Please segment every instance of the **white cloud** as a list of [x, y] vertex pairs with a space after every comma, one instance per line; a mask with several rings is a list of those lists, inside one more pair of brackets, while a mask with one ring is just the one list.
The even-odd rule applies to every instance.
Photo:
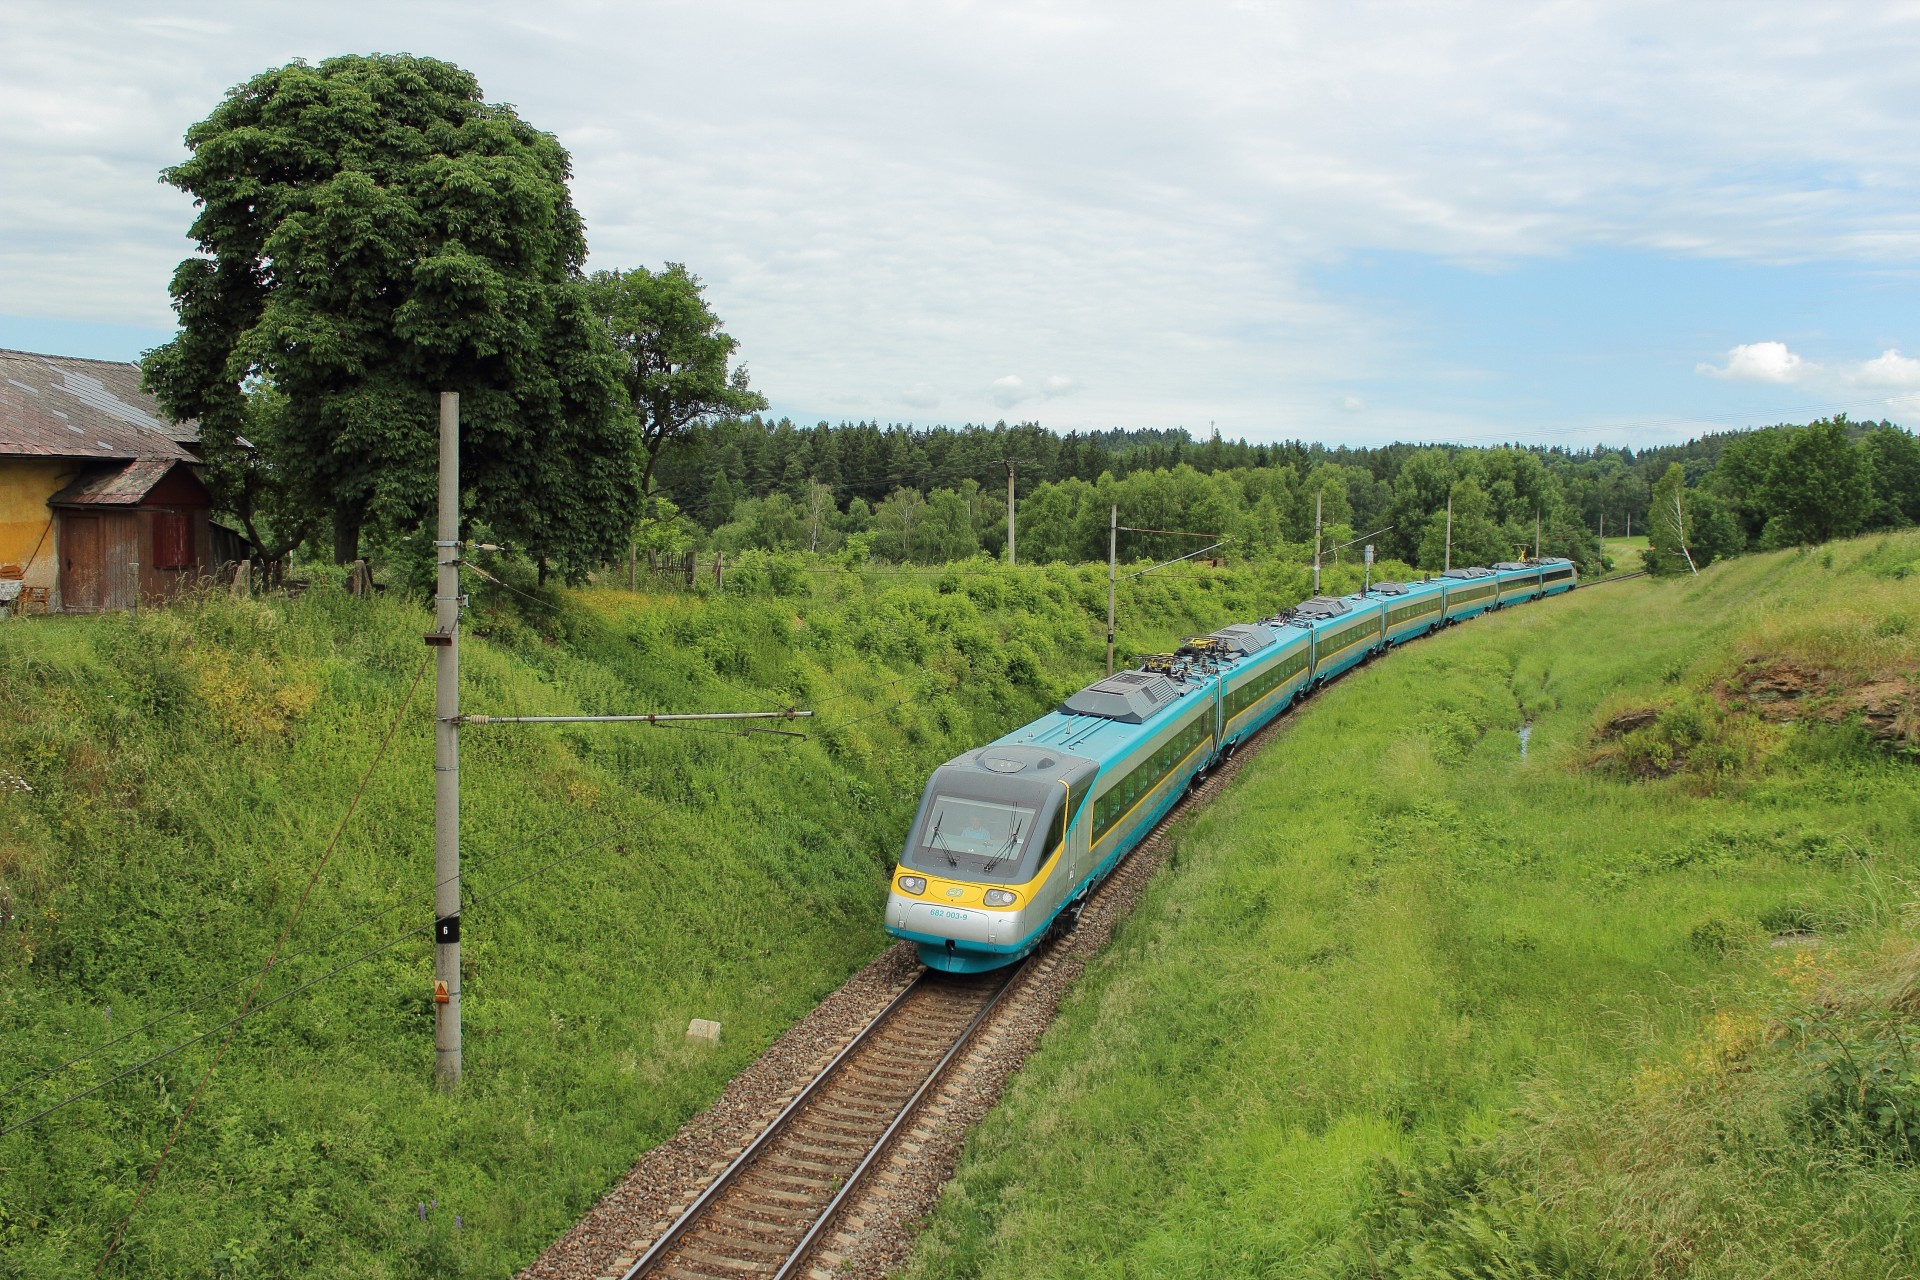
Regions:
[[1021, 403], [1036, 400], [1048, 400], [1071, 394], [1080, 389], [1079, 381], [1064, 375], [1050, 375], [1037, 384], [1031, 384], [1017, 374], [1009, 374], [992, 381], [988, 394], [993, 403], [1003, 409], [1009, 409]]
[[1335, 402], [1335, 406], [1340, 412], [1352, 414], [1361, 412], [1366, 409], [1366, 401], [1358, 395], [1347, 394], [1342, 396]]
[[1920, 358], [1903, 357], [1897, 349], [1888, 349], [1876, 358], [1862, 362], [1851, 370], [1851, 380], [1865, 386], [1899, 388], [1920, 387]]
[[1009, 374], [993, 381], [989, 390], [989, 397], [994, 403], [1002, 408], [1010, 408], [1033, 397], [1037, 393], [1027, 387], [1023, 379], [1016, 375]]
[[929, 383], [919, 382], [899, 390], [898, 401], [910, 407], [924, 409], [936, 407], [941, 400], [937, 392]]
[[1819, 371], [1819, 366], [1805, 360], [1779, 341], [1763, 341], [1755, 343], [1737, 345], [1728, 351], [1726, 365], [1720, 366], [1704, 363], [1696, 364], [1696, 372], [1727, 380], [1784, 384], [1799, 381]]

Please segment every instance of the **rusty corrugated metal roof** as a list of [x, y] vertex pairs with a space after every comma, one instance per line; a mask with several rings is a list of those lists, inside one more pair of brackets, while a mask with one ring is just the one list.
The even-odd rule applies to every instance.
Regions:
[[92, 469], [48, 499], [48, 506], [81, 505], [139, 505], [146, 496], [180, 461], [169, 459], [138, 459], [117, 467], [110, 463], [104, 467]]
[[191, 460], [193, 455], [186, 446], [198, 440], [196, 423], [168, 423], [153, 396], [140, 390], [140, 369], [134, 364], [44, 355], [0, 349], [0, 456], [36, 456], [70, 458]]

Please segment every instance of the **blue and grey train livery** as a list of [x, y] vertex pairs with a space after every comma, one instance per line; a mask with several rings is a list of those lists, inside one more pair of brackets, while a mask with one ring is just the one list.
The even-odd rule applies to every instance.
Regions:
[[1136, 670], [1117, 672], [1073, 694], [1054, 712], [938, 767], [925, 789], [890, 888], [884, 924], [888, 933], [914, 942], [929, 968], [974, 973], [1010, 964], [1030, 952], [1058, 925], [1072, 923], [1088, 894], [1207, 770], [1308, 691], [1391, 647], [1487, 609], [1572, 589], [1578, 580], [1570, 561], [1550, 560], [1460, 570], [1418, 583], [1381, 583], [1358, 595], [1311, 599], [1271, 617], [1188, 639], [1177, 653], [1150, 657]]

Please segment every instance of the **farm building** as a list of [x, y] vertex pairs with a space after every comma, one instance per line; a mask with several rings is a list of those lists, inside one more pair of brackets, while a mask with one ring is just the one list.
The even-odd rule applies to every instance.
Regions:
[[0, 350], [0, 580], [27, 611], [91, 612], [116, 609], [163, 601], [233, 554], [230, 533], [211, 524], [210, 497], [197, 469], [195, 425], [167, 423], [155, 400], [141, 390], [137, 365]]

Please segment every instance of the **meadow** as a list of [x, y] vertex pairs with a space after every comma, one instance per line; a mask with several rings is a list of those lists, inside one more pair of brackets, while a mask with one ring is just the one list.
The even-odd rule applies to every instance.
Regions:
[[1472, 622], [1361, 670], [1300, 711], [1218, 799], [1177, 826], [1170, 862], [1087, 974], [999, 1107], [974, 1133], [907, 1277], [1820, 1277], [1920, 1275], [1920, 886], [1920, 726], [1914, 675], [1920, 668], [1920, 535], [1906, 533], [1716, 564], [1697, 578], [1621, 581]]
[[[270, 1004], [243, 1025], [103, 1274], [118, 1276], [502, 1276], [523, 1265], [793, 1021], [880, 950], [885, 881], [926, 773], [938, 762], [1031, 718], [1098, 673], [1104, 656], [1105, 566], [1004, 569], [982, 559], [935, 573], [852, 571], [831, 561], [754, 554], [731, 564], [725, 591], [539, 590], [526, 570], [494, 567], [506, 589], [478, 579], [462, 659], [464, 708], [499, 715], [811, 707], [803, 739], [636, 726], [471, 727], [463, 732], [465, 1082], [455, 1095], [432, 1089], [430, 898], [432, 876], [430, 615], [418, 600], [350, 598], [322, 580], [298, 599], [207, 596], [135, 616], [21, 619], [0, 628], [0, 1130], [0, 1188], [0, 1276], [91, 1275], [338, 828], [341, 838], [259, 998]], [[1224, 570], [1178, 567], [1122, 586], [1120, 651], [1165, 649], [1184, 634], [1270, 611], [1307, 594], [1303, 567], [1268, 564]], [[691, 1016], [723, 1022], [719, 1046], [690, 1045], [682, 1034]], [[98, 1092], [29, 1124], [37, 1112], [97, 1086]], [[1357, 586], [1357, 569], [1340, 568], [1328, 586]]]

